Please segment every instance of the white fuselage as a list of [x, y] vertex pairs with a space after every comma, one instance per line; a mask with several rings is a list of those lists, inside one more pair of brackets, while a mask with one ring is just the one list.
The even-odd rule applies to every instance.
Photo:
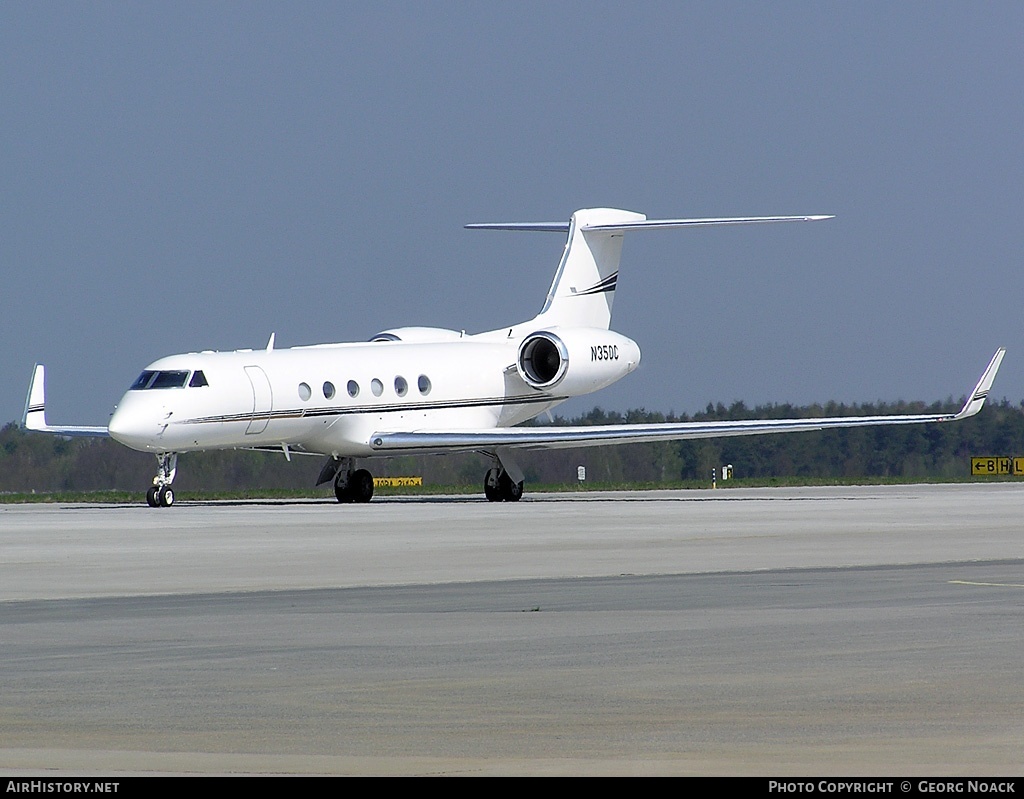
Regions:
[[[165, 357], [149, 365], [137, 385], [125, 393], [109, 423], [110, 436], [133, 449], [161, 453], [230, 448], [281, 447], [336, 456], [358, 457], [373, 455], [370, 439], [376, 432], [482, 429], [512, 426], [532, 418], [573, 396], [595, 391], [630, 373], [640, 361], [639, 347], [629, 339], [609, 330], [575, 329], [559, 331], [568, 342], [580, 342], [570, 355], [568, 372], [553, 385], [537, 388], [525, 381], [516, 363], [524, 337], [517, 327], [473, 336], [438, 330], [435, 341], [377, 341], [279, 349], [192, 353]], [[411, 328], [419, 338], [431, 338], [430, 332]], [[144, 385], [150, 372], [157, 376], [153, 386]]]

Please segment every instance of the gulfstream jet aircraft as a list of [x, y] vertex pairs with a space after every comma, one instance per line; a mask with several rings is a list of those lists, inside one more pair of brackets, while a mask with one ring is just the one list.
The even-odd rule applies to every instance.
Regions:
[[333, 482], [338, 502], [367, 502], [374, 492], [371, 472], [355, 467], [354, 458], [476, 450], [489, 455], [493, 463], [484, 476], [484, 493], [490, 501], [518, 501], [525, 481], [515, 457], [516, 450], [598, 446], [633, 442], [749, 435], [849, 427], [955, 421], [980, 411], [1005, 352], [999, 348], [960, 412], [948, 414], [564, 427], [515, 427], [571, 398], [594, 392], [626, 376], [640, 365], [640, 349], [634, 341], [609, 329], [624, 233], [634, 231], [681, 227], [820, 220], [827, 216], [800, 216], [651, 220], [639, 213], [603, 208], [578, 210], [567, 223], [476, 224], [469, 228], [562, 232], [568, 237], [541, 312], [529, 321], [473, 335], [448, 329], [409, 327], [383, 331], [365, 343], [345, 343], [275, 349], [273, 335], [264, 350], [208, 351], [163, 357], [146, 367], [119, 402], [107, 427], [49, 425], [45, 418], [43, 365], [34, 368], [24, 415], [25, 428], [60, 435], [109, 436], [131, 448], [155, 453], [159, 466], [146, 500], [152, 506], [171, 506], [178, 453], [202, 450], [239, 448], [327, 456], [317, 484]]

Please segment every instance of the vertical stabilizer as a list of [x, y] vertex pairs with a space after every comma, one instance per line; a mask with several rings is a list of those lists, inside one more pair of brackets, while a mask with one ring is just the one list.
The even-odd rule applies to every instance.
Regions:
[[587, 229], [591, 226], [608, 225], [642, 221], [647, 218], [642, 214], [616, 209], [597, 208], [580, 210], [573, 214], [569, 224], [568, 236], [563, 254], [538, 320], [550, 325], [609, 328], [624, 233], [620, 230]]

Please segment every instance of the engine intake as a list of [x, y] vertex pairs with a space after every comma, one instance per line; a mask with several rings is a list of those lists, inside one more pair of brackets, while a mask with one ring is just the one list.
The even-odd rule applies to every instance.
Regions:
[[552, 387], [562, 380], [567, 371], [569, 360], [568, 349], [562, 340], [552, 333], [544, 331], [533, 335], [524, 340], [520, 348], [517, 363], [520, 374], [529, 385], [537, 389]]

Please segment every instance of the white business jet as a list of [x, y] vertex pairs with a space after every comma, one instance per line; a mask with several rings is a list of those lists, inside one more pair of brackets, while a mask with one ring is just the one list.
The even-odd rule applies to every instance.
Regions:
[[155, 453], [159, 468], [147, 495], [148, 505], [168, 507], [174, 503], [172, 485], [179, 453], [216, 449], [248, 449], [328, 456], [317, 484], [333, 481], [338, 502], [369, 502], [374, 486], [370, 471], [355, 468], [354, 458], [462, 451], [485, 452], [493, 461], [483, 480], [488, 501], [519, 501], [525, 478], [513, 455], [517, 449], [565, 448], [852, 427], [953, 421], [972, 416], [982, 408], [1005, 351], [999, 348], [958, 414], [946, 414], [561, 427], [547, 426], [514, 427], [572, 398], [594, 392], [626, 376], [640, 365], [640, 349], [634, 341], [609, 329], [623, 238], [625, 232], [680, 227], [823, 220], [828, 216], [800, 216], [651, 220], [639, 213], [603, 208], [578, 210], [567, 223], [474, 224], [467, 228], [566, 232], [565, 248], [541, 312], [529, 321], [474, 335], [444, 328], [408, 327], [383, 331], [365, 343], [343, 343], [275, 349], [273, 334], [266, 349], [193, 353], [164, 357], [147, 366], [118, 403], [107, 427], [49, 425], [45, 418], [44, 365], [35, 365], [24, 414], [25, 428], [66, 436], [109, 436], [132, 449]]

